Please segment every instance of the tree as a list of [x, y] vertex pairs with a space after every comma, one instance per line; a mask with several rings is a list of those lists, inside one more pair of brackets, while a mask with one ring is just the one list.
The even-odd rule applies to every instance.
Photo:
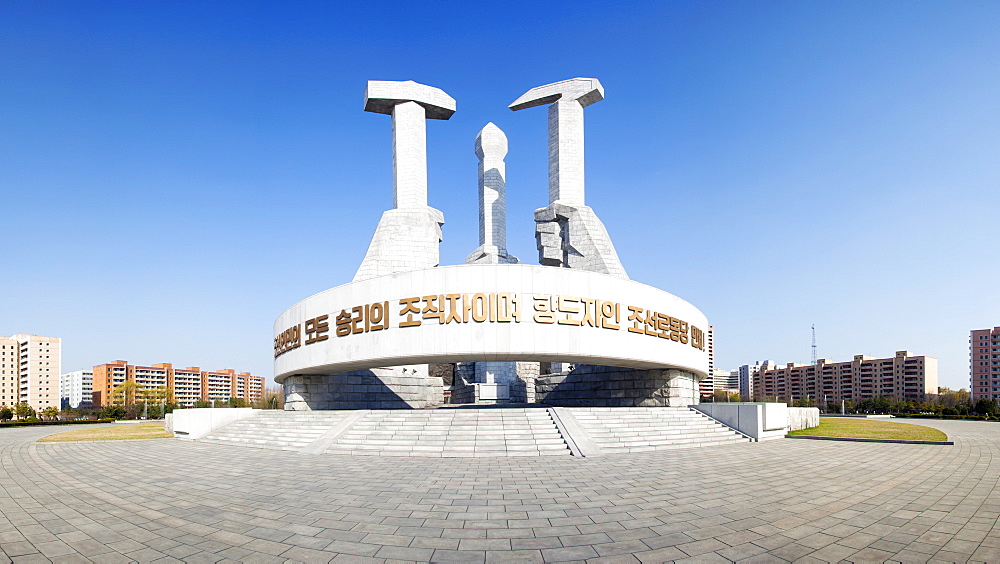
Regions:
[[253, 402], [253, 407], [260, 409], [283, 409], [284, 403], [284, 398], [283, 387], [279, 386], [271, 388], [266, 388], [260, 400]]
[[117, 385], [111, 390], [110, 398], [112, 405], [129, 406], [135, 403], [137, 394], [142, 388], [133, 380], [128, 380]]
[[713, 392], [711, 401], [716, 403], [729, 402], [740, 402], [739, 394], [726, 389], [718, 389]]
[[239, 408], [247, 407], [247, 401], [243, 398], [229, 398], [228, 403], [229, 407]]
[[13, 417], [13, 413], [9, 407], [5, 406], [0, 407], [0, 422], [5, 422], [11, 420]]
[[996, 415], [998, 412], [998, 405], [996, 401], [988, 398], [982, 398], [976, 402], [974, 409], [975, 412], [980, 415]]
[[174, 399], [173, 389], [165, 386], [160, 386], [158, 387], [144, 388], [138, 395], [138, 401], [142, 401], [151, 404], [160, 404], [160, 405], [172, 403]]
[[35, 410], [28, 404], [24, 402], [20, 402], [14, 406], [14, 412], [18, 420], [21, 420], [26, 418], [35, 416]]
[[98, 413], [99, 418], [104, 419], [124, 419], [126, 416], [126, 410], [124, 406], [116, 405], [105, 405]]
[[969, 392], [963, 388], [958, 390], [952, 390], [946, 387], [938, 387], [937, 402], [946, 407], [955, 407], [961, 404], [969, 405], [971, 401], [971, 397]]
[[43, 409], [41, 413], [42, 420], [47, 419], [53, 421], [57, 420], [59, 415], [59, 409], [54, 406], [50, 406]]

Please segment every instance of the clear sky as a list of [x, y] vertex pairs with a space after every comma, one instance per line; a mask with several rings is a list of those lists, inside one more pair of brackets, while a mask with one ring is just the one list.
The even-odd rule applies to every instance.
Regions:
[[490, 120], [507, 132], [508, 247], [526, 263], [536, 263], [532, 211], [547, 204], [545, 110], [510, 111], [505, 106], [531, 87], [576, 76], [600, 78], [607, 99], [586, 109], [587, 202], [604, 222], [631, 277], [674, 293], [698, 306], [716, 328], [717, 364], [727, 369], [758, 360], [809, 362], [811, 324], [816, 323], [819, 356], [841, 361], [860, 353], [884, 357], [903, 349], [940, 358], [941, 385], [968, 388], [968, 332], [1000, 324], [1000, 3], [996, 2], [389, 2], [163, 2], [0, 1], [0, 332], [62, 336], [66, 372], [114, 360], [234, 369], [272, 377], [272, 322], [283, 310], [308, 295], [351, 281], [382, 211], [391, 207], [391, 118], [361, 111], [366, 80], [413, 80], [441, 88], [458, 100], [454, 118], [427, 124], [430, 204], [446, 214], [441, 264], [458, 264], [478, 245], [475, 133]]

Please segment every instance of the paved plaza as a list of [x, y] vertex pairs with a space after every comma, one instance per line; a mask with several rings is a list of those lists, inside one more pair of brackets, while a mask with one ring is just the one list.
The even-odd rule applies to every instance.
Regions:
[[790, 440], [582, 459], [570, 457], [452, 459], [321, 456], [168, 439], [93, 443], [35, 443], [52, 428], [19, 428], [0, 430], [0, 561], [33, 562], [399, 561], [527, 562], [560, 561], [626, 562], [825, 561], [1000, 561], [1000, 424], [994, 422], [922, 422], [943, 430], [957, 444], [950, 446]]

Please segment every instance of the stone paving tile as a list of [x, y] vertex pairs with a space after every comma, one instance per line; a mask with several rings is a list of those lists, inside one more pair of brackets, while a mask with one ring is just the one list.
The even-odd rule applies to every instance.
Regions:
[[[571, 457], [433, 459], [325, 456], [304, 458], [296, 453], [167, 440], [89, 444], [33, 442], [50, 430], [29, 427], [4, 430], [0, 438], [0, 561], [75, 562], [218, 562], [446, 560], [503, 562], [582, 561], [604, 562], [723, 561], [808, 562], [871, 561], [1000, 561], [1000, 488], [994, 490], [1000, 470], [1000, 437], [995, 423], [929, 421], [956, 441], [954, 447], [785, 441], [581, 459]], [[158, 460], [157, 466], [123, 467], [120, 460]], [[268, 490], [241, 487], [246, 483], [281, 484]], [[191, 459], [199, 460], [199, 473], [188, 472]]]

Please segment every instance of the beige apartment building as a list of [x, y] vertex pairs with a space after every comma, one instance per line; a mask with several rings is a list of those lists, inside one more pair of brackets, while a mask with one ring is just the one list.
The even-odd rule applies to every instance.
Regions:
[[0, 405], [11, 406], [21, 402], [29, 404], [37, 412], [49, 407], [60, 408], [61, 339], [57, 337], [48, 337], [26, 334], [20, 334], [9, 337], [0, 337]]
[[93, 407], [101, 407], [109, 404], [112, 393], [115, 387], [127, 381], [134, 381], [139, 388], [147, 391], [168, 389], [173, 396], [175, 403], [191, 408], [197, 401], [225, 401], [231, 398], [240, 398], [252, 402], [262, 400], [264, 389], [264, 377], [254, 376], [247, 372], [237, 373], [231, 369], [215, 371], [204, 371], [197, 367], [175, 368], [170, 363], [160, 363], [149, 366], [132, 365], [123, 360], [118, 360], [93, 367]]
[[856, 401], [877, 397], [889, 397], [923, 401], [926, 394], [936, 394], [938, 390], [938, 367], [936, 358], [924, 356], [913, 356], [910, 351], [897, 351], [893, 358], [876, 358], [865, 355], [856, 355], [852, 361], [835, 363], [828, 359], [818, 359], [816, 366], [789, 362], [788, 366], [762, 369], [752, 378], [754, 399], [788, 401], [809, 398], [820, 402], [847, 399]]

